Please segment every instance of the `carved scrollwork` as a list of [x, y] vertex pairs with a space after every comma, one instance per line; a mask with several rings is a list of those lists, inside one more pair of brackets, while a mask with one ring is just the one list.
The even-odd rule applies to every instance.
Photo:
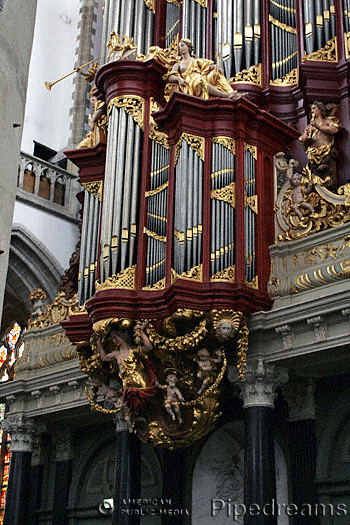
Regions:
[[337, 57], [337, 41], [336, 36], [327, 42], [327, 44], [321, 49], [311, 53], [311, 54], [307, 55], [306, 51], [304, 51], [304, 56], [302, 62], [311, 61], [320, 61], [333, 62], [337, 62], [338, 58]]
[[134, 289], [135, 287], [135, 277], [136, 265], [128, 268], [120, 272], [119, 273], [108, 278], [102, 283], [96, 282], [96, 292], [105, 289], [111, 288], [115, 288]]
[[257, 64], [259, 65], [252, 65], [248, 70], [244, 69], [238, 73], [233, 77], [230, 79], [230, 83], [237, 83], [239, 82], [244, 83], [248, 83], [256, 85], [261, 86], [261, 64]]

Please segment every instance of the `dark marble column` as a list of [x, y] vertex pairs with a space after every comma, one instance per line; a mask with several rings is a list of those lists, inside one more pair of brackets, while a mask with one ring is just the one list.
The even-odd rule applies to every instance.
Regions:
[[[315, 483], [316, 473], [316, 460], [317, 456], [316, 435], [315, 410], [314, 399], [314, 384], [309, 380], [293, 378], [283, 390], [283, 393], [288, 403], [289, 411], [289, 433], [291, 465], [291, 486], [292, 500], [300, 509], [305, 504], [309, 504], [313, 510], [315, 506], [319, 502]], [[294, 518], [294, 525], [319, 525], [320, 521], [320, 517], [315, 515], [307, 516], [299, 516]]]
[[135, 435], [129, 432], [126, 422], [117, 414], [116, 433], [117, 431], [116, 454], [115, 487], [114, 490], [114, 509], [112, 517], [112, 525], [139, 525], [140, 521], [140, 516], [138, 513], [142, 507], [132, 500], [140, 499], [141, 483], [141, 449], [140, 442]]
[[[172, 451], [164, 449], [163, 454], [163, 467], [162, 471], [163, 482], [162, 499], [168, 502], [165, 506], [165, 508], [178, 509], [183, 509], [184, 505], [183, 498], [185, 463], [185, 450], [179, 449]], [[171, 516], [167, 514], [162, 514], [162, 525], [182, 525], [183, 521], [183, 516], [180, 514]]]
[[11, 438], [11, 456], [9, 476], [3, 524], [6, 525], [23, 525], [30, 522], [30, 504], [31, 459], [34, 443], [38, 430], [43, 430], [43, 428], [38, 429], [33, 420], [22, 415], [18, 416], [9, 416], [2, 422], [2, 429], [10, 434]]
[[278, 512], [276, 496], [275, 455], [272, 416], [276, 394], [274, 390], [288, 379], [285, 370], [277, 369], [272, 365], [266, 364], [263, 359], [259, 359], [247, 366], [245, 377], [238, 382], [242, 391], [243, 406], [245, 410], [245, 469], [244, 492], [244, 503], [246, 508], [245, 525], [277, 525], [277, 518]]

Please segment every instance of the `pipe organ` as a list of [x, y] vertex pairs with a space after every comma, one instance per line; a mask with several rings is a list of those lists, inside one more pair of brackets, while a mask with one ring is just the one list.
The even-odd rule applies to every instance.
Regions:
[[[83, 158], [84, 148], [71, 154], [72, 160], [80, 166], [85, 190], [80, 261], [79, 304], [83, 305], [96, 293], [120, 286], [147, 298], [173, 288], [223, 286], [219, 283], [265, 293], [266, 278], [263, 239], [268, 243], [268, 231], [261, 216], [270, 182], [266, 170], [272, 163], [272, 146], [260, 146], [267, 141], [257, 132], [245, 129], [238, 132], [223, 116], [223, 107], [249, 114], [251, 103], [243, 99], [239, 103], [220, 101], [217, 112], [212, 109], [212, 103], [175, 93], [166, 105], [163, 95], [165, 66], [158, 61], [141, 59], [123, 60], [102, 65], [96, 79], [100, 95], [108, 104], [108, 134], [105, 165], [99, 165], [97, 179]], [[323, 67], [335, 67], [340, 42], [344, 42], [343, 56], [349, 57], [350, 1], [345, 0], [338, 18], [333, 0], [302, 2], [298, 0], [254, 0], [247, 2], [239, 0], [143, 0], [129, 2], [110, 0], [105, 2], [103, 38], [108, 43], [111, 32], [134, 39], [138, 55], [146, 55], [151, 46], [160, 42], [174, 51], [181, 37], [191, 38], [197, 56], [211, 58], [220, 65], [236, 89], [246, 89], [256, 97], [257, 90], [271, 86], [275, 101], [285, 85], [298, 82], [296, 71], [299, 66], [303, 85], [307, 65], [321, 59]], [[277, 115], [284, 102], [281, 97], [281, 106], [275, 103], [270, 107]], [[208, 128], [205, 115], [210, 108], [213, 121]], [[174, 123], [165, 115], [173, 111]]]
[[[173, 448], [189, 445], [214, 429], [218, 407], [219, 386], [227, 367], [227, 358], [235, 360], [240, 377], [244, 377], [248, 339], [248, 319], [253, 312], [270, 309], [272, 302], [266, 290], [270, 274], [269, 246], [274, 243], [274, 155], [290, 145], [301, 151], [298, 127], [313, 99], [338, 101], [348, 88], [344, 71], [348, 68], [349, 7], [346, 0], [340, 13], [330, 1], [270, 0], [135, 0], [131, 2], [105, 0], [104, 39], [111, 51], [95, 75], [97, 98], [104, 102], [108, 124], [107, 141], [67, 152], [67, 157], [79, 167], [84, 193], [78, 295], [79, 307], [63, 325], [70, 340], [77, 344], [83, 370], [97, 380], [88, 397], [93, 408], [104, 411], [96, 399], [100, 382], [111, 388], [110, 379], [103, 365], [103, 356], [114, 345], [113, 330], [121, 330], [126, 340], [140, 345], [140, 330], [146, 329], [152, 351], [144, 377], [135, 389], [123, 383], [123, 402], [116, 410], [130, 409], [135, 432], [144, 441]], [[167, 381], [172, 369], [184, 394], [180, 411], [165, 409], [158, 387]], [[198, 384], [198, 359], [201, 348], [216, 356], [215, 380], [210, 386]], [[208, 97], [193, 96], [181, 91], [179, 79], [180, 61], [189, 69], [186, 81], [202, 88], [195, 91]], [[238, 95], [226, 85], [221, 73], [206, 58], [215, 60]], [[143, 406], [144, 424], [137, 421], [139, 402]], [[180, 57], [175, 56], [179, 39], [184, 38]], [[319, 87], [318, 79], [321, 70], [328, 82]], [[190, 38], [199, 60], [193, 60]], [[342, 110], [350, 114], [343, 95]], [[128, 354], [135, 365], [139, 354]], [[112, 372], [121, 379], [125, 370]], [[155, 400], [147, 405], [145, 396]]]

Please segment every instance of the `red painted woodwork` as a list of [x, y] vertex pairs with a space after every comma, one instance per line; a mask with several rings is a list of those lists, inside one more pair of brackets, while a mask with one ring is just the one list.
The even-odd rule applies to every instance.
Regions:
[[72, 150], [68, 150], [64, 152], [70, 161], [80, 168], [79, 177], [81, 183], [86, 183], [104, 180], [106, 152], [107, 145], [104, 143], [98, 143], [97, 145], [91, 148], [83, 148]]
[[167, 72], [167, 68], [154, 59], [145, 61], [133, 60], [121, 60], [108, 63], [99, 68], [95, 78], [96, 85], [101, 95], [105, 100], [107, 105], [114, 97], [126, 95], [133, 95], [148, 98], [152, 97], [164, 107], [165, 101], [163, 94], [163, 89], [164, 83], [162, 77]]

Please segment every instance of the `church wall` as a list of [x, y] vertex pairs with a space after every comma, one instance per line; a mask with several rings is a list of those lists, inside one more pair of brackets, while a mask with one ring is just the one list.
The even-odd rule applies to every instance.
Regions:
[[77, 224], [71, 221], [46, 212], [22, 202], [17, 201], [14, 212], [14, 222], [18, 224], [22, 224], [33, 233], [36, 238], [40, 240], [64, 268], [68, 267], [69, 259], [75, 248], [79, 235]]
[[0, 255], [0, 317], [2, 310], [2, 304], [6, 278], [13, 210], [16, 192], [16, 182], [19, 160], [27, 82], [29, 63], [32, 44], [36, 6], [36, 0], [14, 0], [7, 3], [4, 10], [0, 12], [0, 128], [2, 132], [0, 144], [0, 229], [1, 233], [0, 250], [5, 253]]

